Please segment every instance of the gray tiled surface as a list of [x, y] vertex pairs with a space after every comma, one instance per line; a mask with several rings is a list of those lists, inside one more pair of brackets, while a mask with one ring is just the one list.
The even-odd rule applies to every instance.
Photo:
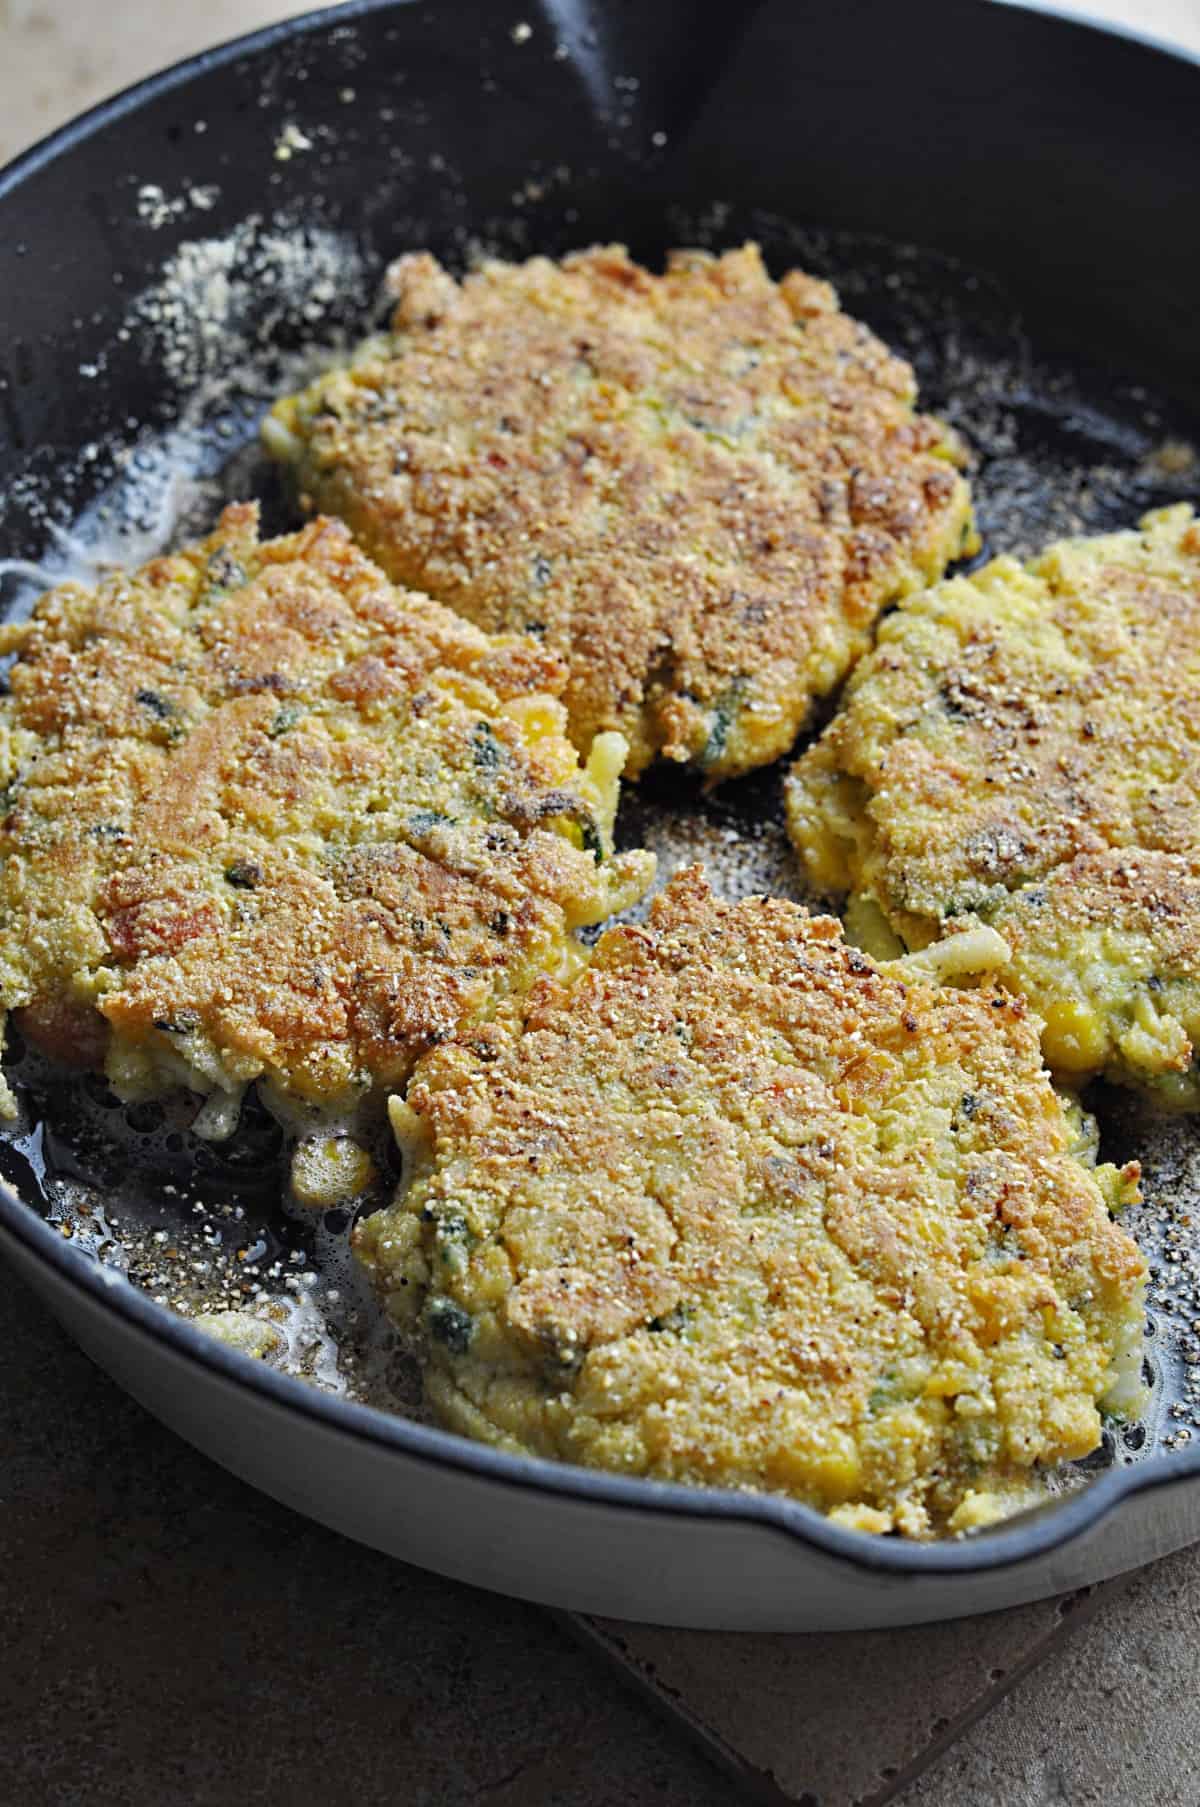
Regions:
[[883, 1632], [800, 1637], [690, 1633], [597, 1620], [589, 1623], [590, 1638], [664, 1707], [685, 1719], [693, 1735], [753, 1791], [807, 1806], [815, 1800], [825, 1807], [888, 1802], [1035, 1664], [1043, 1660], [1112, 1595], [1110, 1588], [1061, 1597], [977, 1620]]
[[905, 1796], [905, 1807], [964, 1807], [965, 1803], [996, 1803], [1012, 1807], [1200, 1807], [1200, 1548], [1168, 1558], [1133, 1579], [1109, 1609], [1078, 1630], [1062, 1652], [1022, 1682]]
[[5, 1328], [0, 1417], [0, 1800], [8, 1807], [280, 1807], [300, 1802], [330, 1807], [453, 1807], [476, 1799], [493, 1807], [625, 1807], [717, 1807], [730, 1799], [729, 1787], [704, 1757], [681, 1742], [610, 1671], [580, 1650], [548, 1614], [438, 1579], [349, 1543], [253, 1493], [159, 1427], [80, 1355], [15, 1278], [0, 1264], [0, 1320]]
[[[9, 1362], [0, 1398], [0, 1611], [6, 1659], [0, 1671], [0, 1797], [29, 1803], [345, 1801], [545, 1803], [706, 1802], [730, 1799], [729, 1787], [541, 1614], [422, 1575], [345, 1544], [250, 1493], [156, 1427], [83, 1362], [6, 1275], [0, 1277]], [[1181, 1555], [1114, 1593], [1077, 1603], [1064, 1620], [1054, 1603], [959, 1626], [845, 1639], [734, 1639], [601, 1626], [586, 1635], [770, 1799], [882, 1800], [950, 1740], [954, 1747], [904, 1797], [931, 1807], [983, 1802], [1200, 1806], [1200, 1555]], [[106, 92], [210, 42], [300, 10], [285, 0], [129, 0], [115, 8], [90, 0], [0, 0], [0, 160]], [[1200, 0], [1062, 0], [1065, 9], [1130, 18], [1143, 30], [1200, 44]], [[1049, 1659], [959, 1739], [954, 1735], [1047, 1651]]]
[[741, 1775], [747, 1797], [825, 1807], [885, 1801], [1043, 1653], [1049, 1659], [958, 1742], [903, 1800], [926, 1807], [998, 1802], [1008, 1806], [1200, 1807], [1200, 1551], [1168, 1560], [1114, 1595], [1044, 1605], [951, 1626], [834, 1638], [736, 1638], [604, 1624], [593, 1628], [618, 1672], [594, 1662], [546, 1614], [421, 1573], [345, 1542], [252, 1492], [158, 1427], [81, 1356], [19, 1283], [0, 1265], [6, 1364], [0, 1395], [0, 1627], [0, 1800], [27, 1807], [250, 1806], [299, 1799], [361, 1807], [392, 1800], [419, 1807], [483, 1800], [497, 1807], [714, 1807], [741, 1797], [702, 1756], [619, 1682], [623, 1668], [706, 1748]]
[[113, 92], [206, 46], [308, 9], [285, 0], [177, 0], [41, 0], [0, 0], [0, 162], [5, 160], [71, 116]]

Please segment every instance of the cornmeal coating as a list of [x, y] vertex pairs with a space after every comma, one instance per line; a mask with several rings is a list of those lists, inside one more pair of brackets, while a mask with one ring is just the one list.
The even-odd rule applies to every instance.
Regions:
[[528, 629], [569, 660], [566, 700], [576, 745], [615, 728], [629, 739], [633, 774], [659, 755], [696, 764], [716, 780], [768, 762], [788, 750], [814, 699], [830, 691], [865, 649], [879, 611], [975, 545], [960, 448], [946, 425], [914, 412], [914, 372], [840, 308], [831, 287], [794, 270], [776, 286], [750, 244], [722, 256], [676, 251], [661, 277], [646, 272], [617, 245], [516, 265], [489, 261], [459, 285], [427, 253], [402, 257], [389, 272], [397, 303], [391, 335], [368, 341], [352, 362], [277, 405], [263, 432], [268, 449], [290, 467], [303, 501], [341, 516], [394, 579], [425, 589], [487, 629]]
[[1143, 1258], [1108, 1207], [1136, 1194], [1137, 1169], [1088, 1169], [1073, 1122], [1041, 1064], [1036, 1029], [1022, 1001], [1000, 991], [945, 988], [898, 965], [883, 968], [842, 940], [838, 923], [766, 897], [719, 902], [695, 867], [669, 884], [642, 927], [610, 928], [573, 985], [540, 981], [525, 1001], [423, 1060], [392, 1116], [414, 1172], [393, 1206], [359, 1224], [356, 1248], [392, 1317], [418, 1332], [431, 1404], [449, 1427], [507, 1447], [638, 1476], [784, 1492], [866, 1529], [923, 1535], [980, 1524], [1028, 1500], [1032, 1468], [1083, 1455], [1100, 1439], [1097, 1401], [1136, 1397], [1141, 1362]]
[[598, 739], [585, 770], [564, 735], [561, 664], [529, 637], [493, 639], [427, 598], [395, 589], [335, 522], [319, 520], [293, 536], [260, 544], [254, 506], [230, 506], [211, 538], [90, 589], [68, 583], [44, 597], [29, 622], [2, 629], [4, 649], [19, 651], [0, 710], [0, 854], [0, 1009], [19, 1012], [21, 1030], [56, 1056], [104, 1068], [122, 1097], [148, 1096], [178, 1083], [212, 1096], [209, 1131], [232, 1128], [238, 1094], [254, 1078], [297, 1108], [346, 1113], [376, 1087], [402, 1084], [417, 1056], [544, 970], [563, 972], [581, 957], [569, 931], [631, 901], [650, 881], [650, 856], [611, 857], [610, 832], [624, 747], [618, 736]]
[[790, 831], [816, 885], [852, 895], [847, 924], [871, 951], [923, 946], [945, 931], [981, 921], [999, 932], [1012, 950], [1002, 981], [1024, 992], [1043, 1024], [1044, 1056], [1063, 1079], [1078, 1084], [1098, 1073], [1146, 1089], [1163, 1105], [1200, 1108], [1195, 1049], [1200, 1039], [1200, 524], [1182, 505], [1147, 515], [1138, 530], [1056, 544], [1027, 567], [1007, 557], [911, 599], [881, 625], [877, 650], [854, 672], [841, 713], [795, 767], [787, 788]]

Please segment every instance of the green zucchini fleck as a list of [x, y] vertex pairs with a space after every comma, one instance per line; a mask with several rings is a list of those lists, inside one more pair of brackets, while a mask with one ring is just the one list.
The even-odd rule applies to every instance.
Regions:
[[302, 711], [294, 705], [284, 705], [278, 709], [274, 718], [267, 731], [270, 738], [274, 739], [288, 732], [298, 723], [301, 718]]
[[651, 1333], [681, 1335], [693, 1317], [695, 1310], [694, 1306], [682, 1301], [667, 1312], [648, 1321], [647, 1328]]
[[245, 586], [248, 581], [248, 573], [227, 547], [220, 547], [208, 558], [204, 585], [197, 599], [199, 605], [205, 606], [219, 599], [231, 591]]
[[881, 1376], [867, 1397], [867, 1410], [871, 1416], [875, 1416], [893, 1406], [903, 1402], [904, 1397], [898, 1377], [894, 1371], [888, 1369]]
[[602, 864], [605, 856], [604, 842], [599, 829], [590, 815], [582, 815], [578, 822], [584, 851], [590, 851], [596, 864]]
[[473, 1317], [454, 1301], [444, 1295], [434, 1294], [428, 1299], [424, 1313], [425, 1325], [430, 1335], [445, 1346], [453, 1354], [461, 1355], [467, 1353], [474, 1334], [475, 1326]]
[[450, 825], [454, 819], [435, 809], [416, 809], [409, 814], [407, 825], [409, 833], [417, 840], [425, 838], [438, 826]]
[[708, 768], [718, 763], [725, 753], [733, 724], [745, 700], [748, 682], [740, 676], [718, 696], [713, 708], [707, 740], [699, 756], [699, 763], [702, 768]]
[[479, 720], [472, 731], [472, 754], [476, 767], [485, 770], [495, 770], [504, 762], [505, 750], [487, 721]]
[[174, 702], [151, 689], [146, 688], [136, 691], [136, 702], [153, 717], [152, 738], [172, 744], [183, 738], [187, 731]]
[[249, 861], [236, 861], [226, 869], [224, 875], [227, 883], [236, 888], [253, 890], [262, 882], [264, 875], [262, 867], [255, 862]]

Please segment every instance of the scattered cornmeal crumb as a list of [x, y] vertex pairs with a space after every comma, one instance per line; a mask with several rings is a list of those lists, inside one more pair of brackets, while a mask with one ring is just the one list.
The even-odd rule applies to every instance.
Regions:
[[429, 1054], [392, 1110], [410, 1179], [393, 1205], [359, 1224], [355, 1247], [388, 1311], [422, 1350], [428, 1399], [447, 1426], [496, 1444], [630, 1475], [783, 1492], [867, 1530], [925, 1536], [973, 1528], [1028, 1502], [1033, 1470], [1085, 1455], [1100, 1439], [1099, 1404], [1123, 1410], [1139, 1400], [1145, 1261], [1109, 1209], [1137, 1195], [1137, 1169], [1090, 1168], [1078, 1111], [1065, 1107], [1041, 1063], [1036, 1025], [1022, 1001], [991, 987], [961, 991], [874, 961], [842, 940], [838, 923], [764, 897], [722, 903], [692, 867], [656, 900], [645, 927], [610, 928], [573, 984], [543, 981], [476, 1031]]

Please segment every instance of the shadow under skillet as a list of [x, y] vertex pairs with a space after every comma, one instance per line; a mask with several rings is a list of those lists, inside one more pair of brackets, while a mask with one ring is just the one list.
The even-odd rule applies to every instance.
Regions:
[[649, 1800], [667, 1807], [715, 1807], [730, 1800], [727, 1783], [538, 1609], [423, 1573], [308, 1522], [231, 1477], [155, 1422], [84, 1358], [17, 1278], [0, 1266], [0, 1304], [6, 1328], [6, 1380], [0, 1395], [0, 1439], [6, 1455], [0, 1530], [0, 1615], [6, 1631], [0, 1706], [4, 1720], [3, 1799], [31, 1807], [125, 1807], [132, 1801], [211, 1807], [307, 1799], [338, 1807], [401, 1799], [409, 1807], [446, 1807], [478, 1797], [503, 1806], [570, 1801], [580, 1807]]

